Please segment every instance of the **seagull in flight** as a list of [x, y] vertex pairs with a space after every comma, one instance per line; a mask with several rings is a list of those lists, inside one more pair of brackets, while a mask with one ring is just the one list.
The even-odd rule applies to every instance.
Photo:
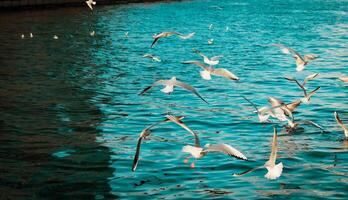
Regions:
[[145, 88], [139, 95], [142, 95], [153, 87], [157, 85], [161, 85], [165, 86], [161, 91], [167, 94], [169, 94], [174, 91], [174, 86], [180, 87], [185, 89], [193, 93], [201, 99], [208, 104], [208, 102], [198, 93], [196, 89], [191, 86], [187, 84], [177, 80], [176, 77], [172, 77], [171, 79], [167, 80], [159, 80], [155, 82], [151, 85]]
[[319, 74], [320, 73], [315, 73], [310, 75], [309, 75], [306, 77], [305, 78], [302, 84], [299, 84], [299, 83], [295, 78], [291, 77], [284, 77], [285, 79], [290, 81], [297, 82], [298, 85], [302, 85], [299, 87], [305, 87], [305, 85], [306, 85], [308, 81], [315, 79]]
[[261, 168], [266, 168], [268, 172], [265, 174], [265, 178], [272, 180], [279, 178], [281, 175], [283, 170], [283, 166], [282, 162], [276, 164], [277, 153], [278, 149], [277, 135], [277, 131], [275, 127], [274, 126], [274, 131], [273, 138], [271, 146], [271, 153], [269, 159], [263, 166], [258, 166], [260, 167], [253, 168], [241, 173], [237, 173], [233, 175], [236, 176], [240, 176], [244, 175]]
[[143, 56], [144, 58], [148, 58], [152, 59], [152, 60], [157, 62], [161, 62], [161, 59], [157, 56], [151, 55], [153, 54], [144, 54]]
[[209, 58], [203, 54], [199, 51], [195, 49], [193, 49], [194, 52], [203, 57], [204, 61], [204, 63], [208, 64], [209, 66], [213, 66], [219, 64], [219, 60], [224, 56], [222, 55], [214, 56], [210, 58]]
[[296, 121], [293, 119], [291, 119], [287, 118], [288, 125], [285, 125], [286, 131], [287, 133], [291, 133], [301, 124], [305, 124], [313, 126], [320, 129], [320, 130], [324, 132], [325, 131], [321, 126], [314, 122], [309, 120], [304, 120]]
[[313, 54], [308, 54], [302, 57], [300, 54], [291, 48], [288, 47], [282, 44], [270, 44], [273, 46], [280, 48], [281, 51], [285, 54], [291, 54], [295, 60], [296, 62], [296, 70], [299, 71], [303, 71], [306, 65], [311, 61], [317, 58], [318, 58], [318, 56]]
[[343, 129], [345, 135], [345, 139], [346, 137], [348, 140], [348, 131], [347, 127], [343, 124], [343, 122], [340, 118], [337, 112], [334, 112], [334, 115], [337, 122], [339, 126]]
[[[247, 157], [242, 153], [238, 150], [229, 145], [225, 144], [218, 144], [214, 145], [206, 144], [204, 148], [200, 147], [196, 147], [189, 145], [184, 146], [182, 150], [183, 152], [188, 153], [196, 160], [201, 158], [208, 154], [208, 152], [218, 152], [223, 153], [241, 160], [247, 160]], [[191, 168], [194, 168], [195, 166], [195, 161], [191, 163]], [[184, 161], [187, 162], [187, 159]]]
[[96, 2], [92, 0], [88, 0], [86, 1], [85, 1], [88, 7], [92, 10], [93, 10], [93, 5], [96, 5]]
[[181, 63], [186, 64], [191, 64], [196, 65], [202, 68], [204, 70], [200, 72], [201, 77], [206, 80], [211, 80], [211, 75], [221, 76], [227, 78], [231, 80], [239, 80], [239, 77], [238, 77], [228, 70], [223, 68], [213, 68], [211, 65], [210, 67], [203, 64], [198, 61], [193, 60], [191, 61], [184, 61]]
[[154, 46], [157, 41], [161, 38], [169, 37], [173, 35], [175, 35], [185, 40], [190, 38], [194, 36], [195, 34], [195, 32], [193, 32], [187, 35], [182, 34], [178, 32], [163, 32], [158, 34], [157, 34], [153, 36], [154, 40], [151, 45], [151, 49]]

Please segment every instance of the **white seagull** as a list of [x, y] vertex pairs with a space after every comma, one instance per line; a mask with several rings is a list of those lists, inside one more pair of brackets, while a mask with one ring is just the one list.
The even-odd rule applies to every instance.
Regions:
[[154, 40], [151, 45], [151, 49], [157, 41], [161, 38], [169, 37], [173, 35], [175, 35], [185, 40], [190, 38], [194, 36], [195, 32], [193, 32], [187, 35], [184, 35], [178, 32], [164, 32], [157, 34], [153, 36]]
[[144, 58], [148, 58], [152, 59], [152, 60], [157, 62], [161, 62], [161, 59], [157, 56], [151, 55], [153, 54], [144, 54], [143, 56]]
[[227, 78], [231, 80], [239, 80], [239, 77], [238, 77], [234, 74], [228, 70], [223, 68], [215, 68], [207, 66], [206, 66], [198, 61], [192, 60], [194, 61], [184, 61], [181, 63], [186, 64], [193, 64], [198, 66], [202, 68], [204, 70], [200, 72], [201, 77], [206, 80], [211, 80], [211, 75], [221, 76]]
[[85, 1], [88, 7], [92, 10], [93, 10], [93, 5], [96, 5], [96, 2], [92, 0], [88, 0], [86, 1]]
[[194, 52], [203, 57], [204, 61], [204, 63], [205, 63], [211, 66], [216, 65], [219, 63], [220, 58], [224, 57], [223, 56], [223, 55], [214, 56], [210, 58], [209, 58], [203, 54], [199, 51], [195, 49], [193, 49]]
[[59, 38], [57, 37], [59, 36], [55, 35], [54, 34], [53, 39], [57, 40]]
[[193, 93], [201, 99], [208, 104], [208, 103], [196, 90], [196, 89], [191, 86], [187, 84], [177, 80], [176, 77], [172, 77], [171, 79], [167, 80], [159, 80], [155, 82], [151, 85], [145, 88], [139, 95], [142, 95], [153, 87], [157, 85], [161, 85], [165, 86], [161, 91], [167, 94], [169, 94], [174, 91], [174, 86], [181, 87]]
[[33, 38], [34, 37], [32, 32], [31, 34], [30, 32], [30, 38]]
[[[196, 159], [199, 159], [205, 156], [209, 152], [220, 152], [234, 157], [238, 159], [245, 160], [247, 160], [247, 157], [242, 153], [236, 149], [229, 145], [225, 144], [218, 144], [214, 145], [206, 144], [204, 148], [198, 147], [196, 147], [189, 145], [184, 146], [182, 150], [183, 152], [191, 154], [192, 157]], [[194, 168], [195, 166], [195, 161], [191, 163], [191, 168]], [[187, 159], [184, 161], [187, 162]]]
[[305, 87], [306, 83], [311, 80], [315, 79], [319, 74], [320, 73], [315, 73], [310, 75], [309, 75], [306, 77], [305, 78], [302, 84], [299, 83], [295, 78], [291, 77], [283, 77], [287, 80], [292, 81], [298, 83], [296, 84], [303, 86], [301, 87]]
[[337, 112], [334, 112], [334, 115], [336, 120], [338, 124], [343, 130], [346, 138], [348, 138], [348, 131], [347, 127], [343, 124], [343, 122], [340, 118]]
[[310, 61], [315, 59], [319, 57], [318, 56], [313, 54], [308, 54], [303, 57], [297, 52], [291, 48], [288, 47], [282, 44], [272, 44], [270, 45], [275, 46], [279, 48], [285, 54], [292, 54], [292, 55], [296, 62], [296, 70], [299, 71], [303, 71], [305, 67]]
[[265, 178], [272, 180], [279, 178], [281, 175], [283, 170], [283, 166], [282, 162], [276, 164], [277, 153], [278, 149], [277, 138], [277, 131], [275, 127], [274, 128], [273, 140], [272, 142], [271, 153], [269, 159], [264, 165], [259, 167], [253, 168], [242, 173], [235, 173], [234, 176], [241, 176], [249, 173], [258, 169], [263, 168], [265, 167], [268, 171], [265, 176]]
[[288, 123], [288, 125], [285, 125], [286, 131], [287, 133], [291, 133], [301, 124], [305, 124], [313, 126], [317, 128], [318, 128], [324, 132], [325, 131], [321, 126], [316, 123], [315, 123], [312, 121], [308, 120], [304, 120], [296, 121], [293, 119], [287, 119]]

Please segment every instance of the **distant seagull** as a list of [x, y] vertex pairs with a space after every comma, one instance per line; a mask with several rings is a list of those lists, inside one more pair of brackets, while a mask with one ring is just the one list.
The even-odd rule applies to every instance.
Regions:
[[161, 38], [169, 37], [173, 35], [175, 35], [185, 40], [190, 38], [194, 36], [195, 32], [193, 32], [187, 35], [184, 35], [178, 32], [163, 32], [153, 36], [154, 40], [151, 45], [151, 49], [157, 41]]
[[151, 55], [153, 54], [144, 54], [143, 56], [144, 58], [148, 58], [152, 59], [152, 60], [157, 62], [161, 62], [161, 59], [157, 56]]
[[343, 124], [343, 122], [340, 118], [337, 112], [334, 112], [334, 115], [336, 120], [338, 124], [343, 130], [346, 138], [348, 138], [348, 131], [347, 127]]
[[239, 77], [238, 77], [228, 70], [223, 68], [215, 68], [206, 66], [198, 61], [194, 61], [195, 60], [191, 61], [184, 61], [181, 63], [186, 64], [193, 64], [198, 66], [202, 68], [204, 70], [200, 72], [201, 77], [206, 80], [211, 80], [211, 75], [221, 76], [227, 78], [231, 80], [239, 80]]
[[227, 25], [225, 28], [225, 32], [228, 32], [230, 29]]
[[192, 130], [182, 121], [181, 120], [183, 117], [180, 118], [172, 115], [166, 115], [166, 118], [170, 121], [180, 126], [187, 131], [193, 135], [195, 140], [195, 147], [200, 147], [200, 142], [197, 134]]
[[312, 60], [317, 59], [315, 58], [319, 57], [313, 54], [308, 54], [303, 57], [297, 52], [294, 50], [281, 44], [272, 44], [272, 46], [276, 46], [276, 47], [280, 48], [281, 51], [285, 54], [292, 54], [293, 58], [295, 59], [297, 68], [295, 69], [298, 71], [303, 71], [306, 65]]
[[[137, 167], [139, 160], [141, 146], [142, 140], [149, 136], [151, 132], [150, 133], [151, 128], [152, 128], [160, 124], [165, 122], [169, 122], [171, 120], [167, 119], [164, 119], [149, 126], [142, 130], [142, 132], [141, 132], [137, 142], [136, 152], [134, 158], [132, 167], [132, 171], [135, 171]], [[179, 120], [183, 118], [182, 116], [177, 116], [179, 117], [175, 117]]]
[[348, 83], [348, 77], [339, 77], [340, 80], [346, 83]]
[[209, 58], [203, 54], [199, 51], [195, 49], [193, 49], [194, 52], [203, 57], [204, 61], [204, 63], [205, 63], [211, 66], [216, 65], [219, 63], [220, 58], [224, 57], [222, 55], [214, 56], [210, 58]]
[[30, 33], [30, 38], [33, 38], [33, 33]]
[[93, 36], [91, 37], [95, 36], [95, 32], [94, 29], [91, 33], [90, 31], [90, 36]]
[[91, 5], [96, 5], [96, 2], [92, 0], [89, 0], [85, 1], [88, 6], [91, 10], [93, 10], [93, 6]]
[[181, 87], [193, 93], [201, 99], [208, 104], [208, 102], [191, 86], [182, 82], [177, 80], [176, 77], [172, 77], [171, 79], [167, 80], [159, 80], [155, 82], [150, 86], [146, 87], [139, 95], [142, 95], [153, 87], [157, 85], [162, 85], [166, 87], [161, 90], [161, 91], [165, 93], [169, 94], [174, 91], [174, 86]]
[[[238, 159], [245, 160], [247, 160], [247, 157], [242, 153], [236, 149], [229, 145], [225, 144], [220, 144], [214, 145], [206, 144], [204, 148], [198, 147], [196, 147], [189, 145], [184, 146], [182, 150], [183, 152], [191, 154], [192, 157], [196, 159], [199, 159], [205, 156], [209, 152], [220, 152], [234, 157]], [[191, 164], [191, 168], [194, 168], [195, 166], [195, 161]]]
[[208, 28], [209, 28], [210, 31], [213, 27], [213, 24], [210, 24]]
[[312, 122], [314, 121], [306, 120], [294, 121], [294, 119], [287, 119], [288, 123], [289, 124], [285, 126], [287, 132], [290, 133], [294, 131], [300, 124], [305, 124], [313, 126], [320, 129], [320, 130], [325, 131], [321, 126], [316, 123]]
[[59, 38], [57, 37], [59, 36], [55, 35], [54, 34], [53, 39], [57, 40]]
[[310, 75], [309, 75], [306, 77], [305, 78], [302, 84], [299, 83], [295, 78], [291, 77], [283, 77], [287, 80], [296, 82], [299, 86], [302, 85], [300, 86], [305, 87], [306, 83], [311, 80], [315, 79], [319, 74], [320, 73], [315, 73]]
[[129, 31], [125, 32], [125, 37], [128, 37], [129, 32], [127, 32]]
[[21, 34], [21, 39], [24, 39], [25, 37], [25, 35], [23, 34]]
[[214, 40], [215, 39], [208, 39], [208, 43], [209, 45], [213, 44]]
[[277, 131], [275, 127], [274, 129], [273, 140], [272, 142], [271, 153], [268, 161], [262, 166], [250, 169], [242, 173], [237, 173], [233, 175], [236, 176], [240, 176], [244, 175], [261, 168], [265, 167], [268, 171], [266, 175], [265, 174], [265, 178], [272, 180], [279, 178], [281, 175], [283, 170], [283, 166], [282, 162], [281, 162], [276, 165], [276, 161], [278, 148], [277, 139]]
[[221, 10], [223, 9], [219, 6], [214, 5], [216, 6], [212, 6], [210, 7], [215, 8], [219, 10]]

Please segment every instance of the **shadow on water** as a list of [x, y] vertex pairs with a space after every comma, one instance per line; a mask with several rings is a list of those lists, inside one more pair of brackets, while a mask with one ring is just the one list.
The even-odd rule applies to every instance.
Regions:
[[[108, 148], [100, 146], [96, 139], [99, 133], [96, 128], [104, 116], [96, 106], [90, 101], [95, 95], [95, 86], [98, 82], [94, 75], [98, 73], [91, 64], [90, 57], [90, 48], [88, 44], [90, 25], [86, 23], [76, 23], [90, 13], [75, 9], [64, 9], [57, 11], [42, 11], [0, 15], [1, 20], [0, 27], [4, 34], [0, 39], [1, 44], [0, 55], [0, 151], [0, 199], [67, 198], [101, 199], [117, 197], [110, 194], [108, 179], [114, 173], [114, 169], [109, 167], [110, 155]], [[35, 33], [33, 38], [19, 39], [19, 35], [24, 31], [29, 38], [29, 32]], [[86, 33], [75, 43], [71, 43], [72, 37], [81, 32]], [[53, 40], [53, 34], [59, 35], [59, 40]]]

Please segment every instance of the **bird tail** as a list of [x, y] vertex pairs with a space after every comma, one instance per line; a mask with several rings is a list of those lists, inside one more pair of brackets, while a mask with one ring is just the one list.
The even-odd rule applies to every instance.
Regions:
[[267, 167], [268, 172], [267, 173], [265, 176], [265, 178], [272, 180], [279, 178], [281, 176], [283, 168], [283, 166], [282, 162], [280, 163], [279, 163], [273, 167]]

